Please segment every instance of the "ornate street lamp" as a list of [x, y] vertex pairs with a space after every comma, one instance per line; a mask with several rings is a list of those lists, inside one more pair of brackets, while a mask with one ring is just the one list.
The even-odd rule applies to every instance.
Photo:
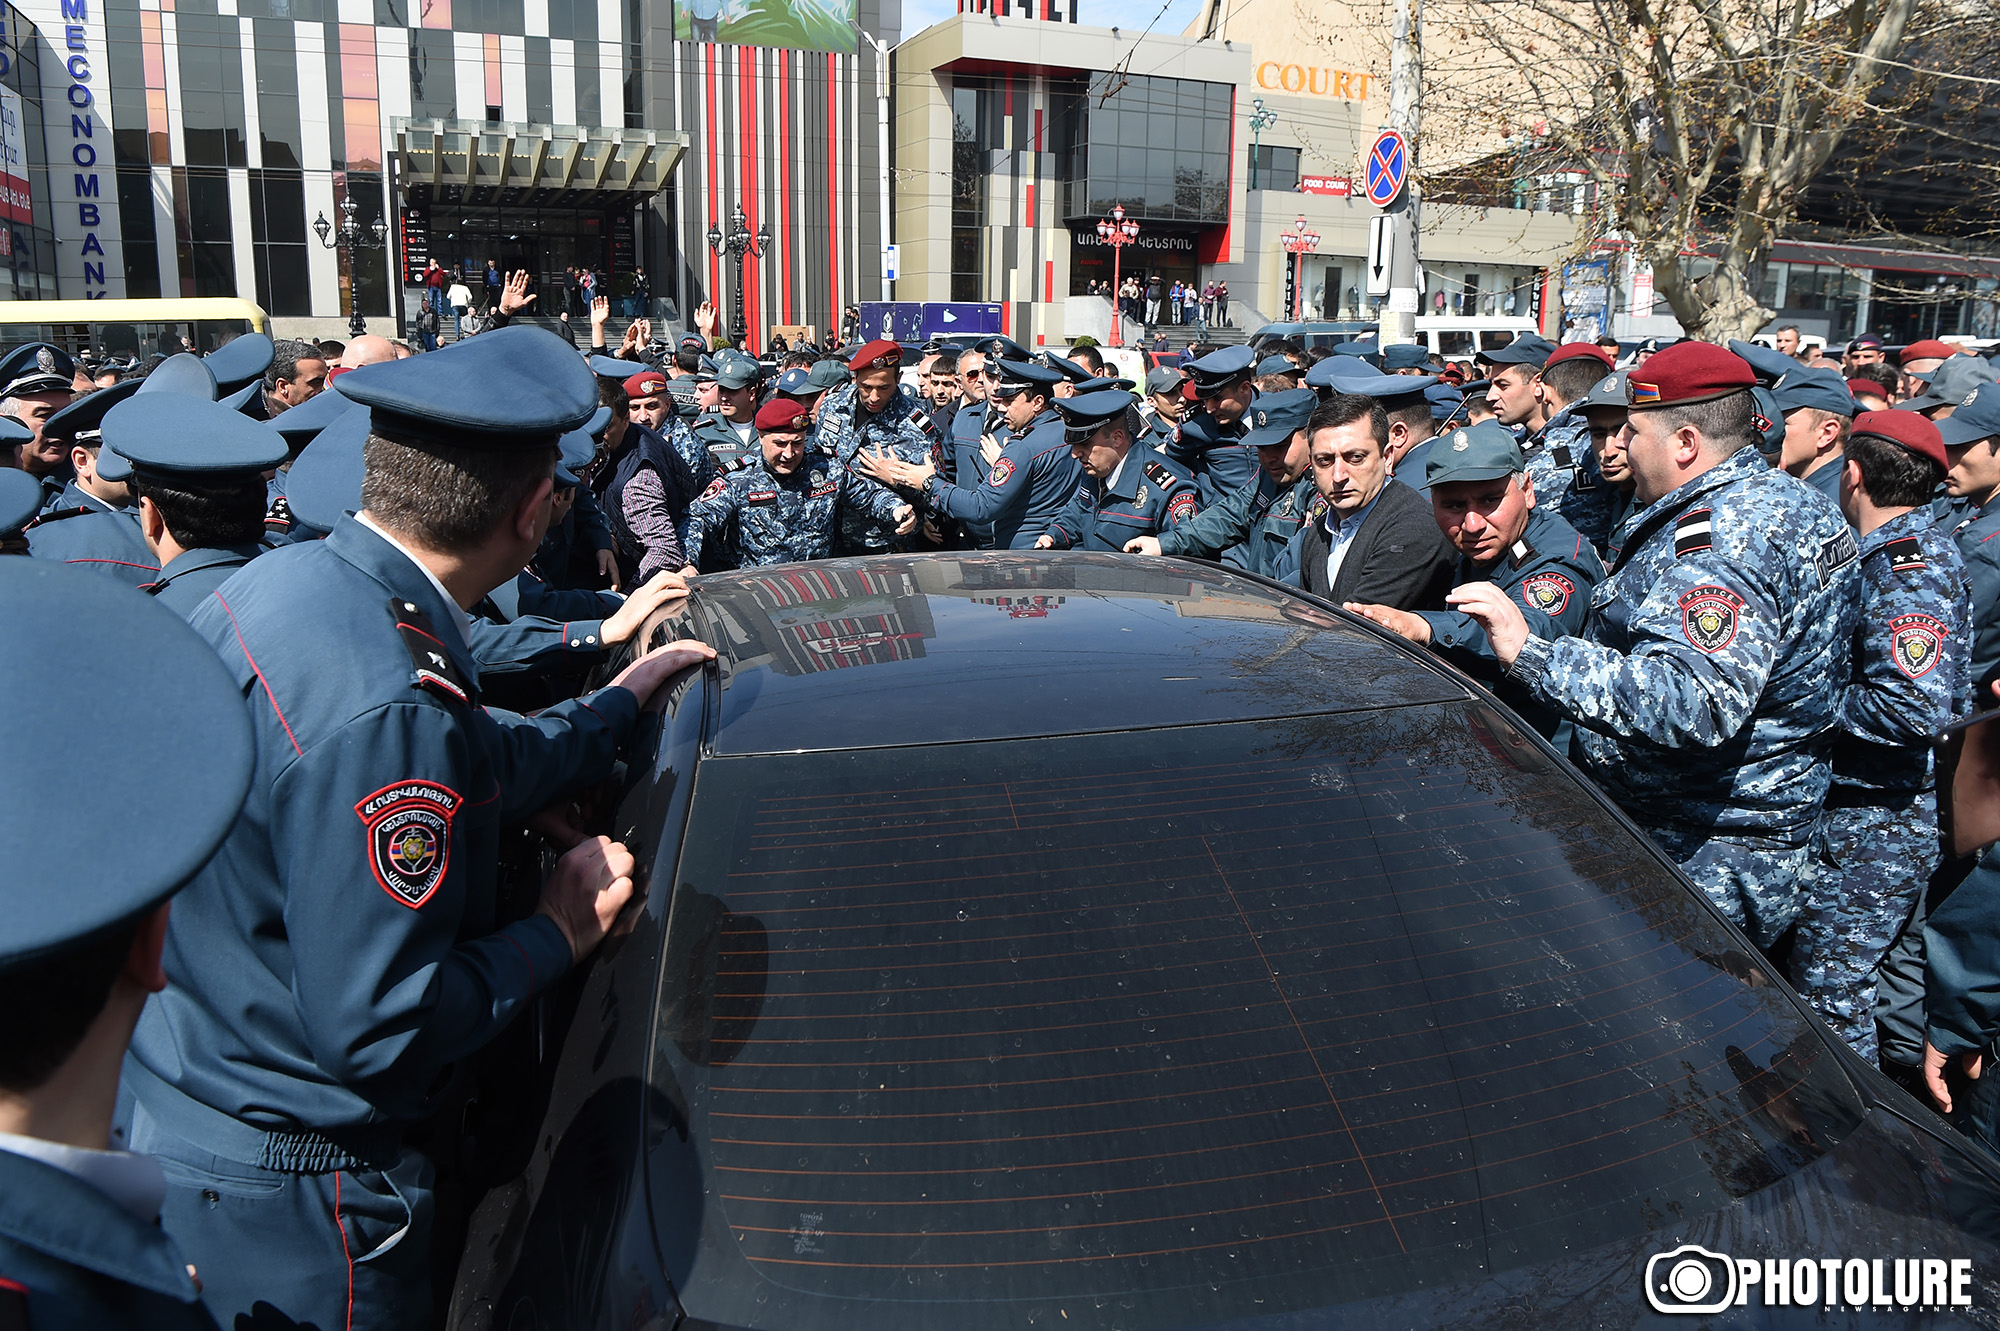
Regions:
[[769, 222], [762, 222], [754, 236], [749, 230], [745, 213], [739, 204], [733, 207], [730, 230], [725, 234], [718, 224], [712, 224], [705, 236], [713, 252], [719, 257], [726, 252], [734, 263], [734, 293], [731, 338], [740, 346], [747, 335], [747, 329], [743, 290], [743, 264], [745, 256], [761, 259], [770, 240]]
[[1302, 259], [1305, 254], [1315, 251], [1322, 238], [1318, 232], [1309, 230], [1305, 217], [1299, 216], [1292, 230], [1280, 233], [1281, 243], [1288, 253], [1292, 272], [1293, 297], [1291, 318], [1296, 323], [1300, 317], [1300, 301], [1303, 285], [1303, 272]]
[[1257, 98], [1252, 100], [1254, 111], [1248, 122], [1253, 134], [1253, 149], [1249, 187], [1253, 191], [1258, 189], [1258, 172], [1260, 153], [1261, 130], [1278, 122], [1279, 116], [1275, 110], [1266, 109], [1263, 98]]
[[1120, 330], [1122, 316], [1119, 306], [1121, 295], [1121, 266], [1122, 248], [1135, 242], [1140, 230], [1139, 222], [1127, 218], [1121, 204], [1110, 210], [1109, 216], [1098, 223], [1096, 229], [1102, 243], [1114, 249], [1114, 275], [1112, 287], [1113, 318], [1110, 331], [1110, 346], [1122, 346]]
[[312, 225], [323, 246], [329, 249], [344, 249], [348, 255], [350, 275], [350, 337], [360, 337], [366, 333], [365, 320], [359, 308], [356, 255], [360, 249], [380, 249], [384, 247], [388, 231], [385, 221], [379, 217], [369, 226], [358, 224], [356, 200], [350, 194], [338, 205], [342, 220], [336, 229], [321, 212]]

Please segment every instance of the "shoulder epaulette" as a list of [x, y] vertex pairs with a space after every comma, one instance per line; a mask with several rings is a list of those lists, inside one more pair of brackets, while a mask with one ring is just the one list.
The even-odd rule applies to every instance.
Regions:
[[24, 532], [46, 524], [70, 519], [96, 511], [84, 506], [77, 506], [72, 508], [51, 510], [38, 515], [23, 527]]
[[418, 685], [463, 703], [470, 703], [477, 691], [456, 666], [427, 615], [414, 603], [399, 597], [390, 599], [389, 608], [416, 673]]
[[1708, 507], [1687, 510], [1676, 521], [1674, 529], [1674, 550], [1677, 558], [1712, 549], [1712, 513]]
[[1927, 567], [1927, 561], [1922, 550], [1921, 542], [1916, 537], [1904, 537], [1886, 542], [1882, 549], [1889, 555], [1893, 571], [1908, 572], [1920, 571]]
[[1144, 474], [1154, 483], [1164, 490], [1172, 488], [1179, 480], [1160, 460], [1146, 462], [1143, 468]]
[[264, 524], [267, 529], [289, 531], [293, 520], [287, 497], [281, 493], [272, 502], [264, 519]]
[[1515, 542], [1510, 548], [1510, 566], [1517, 570], [1535, 558], [1538, 552], [1526, 538], [1522, 537]]

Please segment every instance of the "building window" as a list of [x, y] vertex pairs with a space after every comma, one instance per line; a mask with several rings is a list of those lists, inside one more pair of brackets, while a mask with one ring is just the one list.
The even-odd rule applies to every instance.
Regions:
[[1000, 129], [996, 114], [1003, 104], [994, 93], [974, 86], [953, 87], [953, 140], [950, 299], [975, 302], [984, 299], [982, 263], [987, 173], [991, 154], [987, 146]]
[[1100, 74], [1086, 80], [1051, 81], [1050, 105], [1055, 114], [1051, 134], [1067, 220], [1093, 219], [1119, 204], [1138, 219], [1213, 224], [1227, 223], [1230, 185], [1229, 134], [1234, 90], [1228, 85], [1167, 78]]
[[1246, 148], [1246, 180], [1254, 180], [1258, 190], [1295, 191], [1298, 183], [1301, 152], [1296, 148], [1267, 145]]

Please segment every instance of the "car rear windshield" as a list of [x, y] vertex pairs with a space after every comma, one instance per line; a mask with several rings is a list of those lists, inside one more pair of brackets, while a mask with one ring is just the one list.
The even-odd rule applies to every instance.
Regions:
[[722, 759], [701, 765], [669, 931], [653, 1077], [661, 1116], [651, 1178], [663, 1252], [690, 1316], [740, 1326], [1177, 1325], [1315, 1307], [1466, 1281], [1682, 1222], [1801, 1169], [1852, 1130], [1865, 1111], [1821, 1040], [1733, 936], [1631, 832], [1499, 714], [1472, 703], [1039, 740]]

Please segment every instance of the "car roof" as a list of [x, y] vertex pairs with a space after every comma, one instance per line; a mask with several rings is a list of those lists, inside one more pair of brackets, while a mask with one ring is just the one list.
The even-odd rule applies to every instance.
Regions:
[[717, 649], [721, 683], [708, 752], [735, 755], [1025, 738], [1344, 712], [1466, 698], [1471, 692], [1454, 674], [1364, 623], [1275, 585], [1195, 561], [1092, 553], [965, 552], [821, 561], [702, 576], [669, 634], [699, 636]]

